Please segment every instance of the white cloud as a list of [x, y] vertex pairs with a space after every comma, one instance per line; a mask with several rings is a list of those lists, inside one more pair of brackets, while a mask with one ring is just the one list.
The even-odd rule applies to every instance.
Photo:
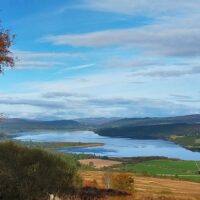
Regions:
[[[175, 99], [169, 99], [170, 93], [176, 94], [177, 91], [175, 87], [165, 91], [166, 88], [162, 87], [162, 92], [160, 91], [159, 84], [157, 87], [151, 88], [151, 83], [145, 82], [144, 85], [134, 85], [130, 82], [141, 80], [130, 72], [129, 72], [111, 70], [106, 73], [91, 75], [87, 75], [52, 81], [27, 82], [22, 85], [17, 85], [17, 87], [22, 88], [26, 92], [19, 94], [6, 95], [0, 94], [0, 110], [9, 116], [34, 118], [59, 119], [65, 118], [63, 119], [86, 117], [111, 117], [115, 116], [126, 117], [166, 116], [173, 115], [191, 114], [199, 111], [199, 102], [192, 102], [186, 101], [182, 102]], [[148, 93], [146, 90], [148, 87]], [[168, 85], [166, 80], [167, 87]]]
[[133, 81], [133, 78], [130, 76], [130, 72], [124, 72], [110, 71], [106, 73], [103, 73], [87, 75], [82, 76], [81, 73], [79, 76], [60, 80], [50, 81], [46, 81], [32, 82], [24, 83], [24, 84], [20, 86], [24, 88], [29, 88], [29, 90], [45, 91], [52, 92], [50, 91], [64, 92], [68, 92], [73, 93], [78, 91], [79, 92], [81, 91], [82, 93], [87, 92], [91, 93], [94, 92], [95, 94], [106, 90], [109, 88], [113, 88], [113, 86], [126, 84], [130, 81]]
[[63, 73], [67, 71], [72, 71], [84, 69], [90, 68], [95, 66], [95, 64], [91, 63], [92, 64], [77, 65], [79, 66], [68, 67], [57, 72], [59, 74]]
[[15, 66], [17, 70], [18, 69], [47, 69], [51, 67], [60, 66], [64, 64], [65, 63], [60, 62], [44, 61], [17, 61]]
[[49, 36], [43, 39], [57, 45], [69, 45], [77, 47], [88, 47], [127, 46], [137, 49], [139, 49], [146, 53], [154, 55], [167, 56], [200, 56], [200, 29], [196, 25], [188, 28], [187, 25], [184, 27], [173, 24], [162, 24], [158, 25], [153, 25], [140, 28], [133, 28], [125, 29], [111, 30], [101, 31], [83, 34], [65, 35]]
[[83, 56], [80, 54], [73, 53], [55, 52], [40, 52], [24, 51], [14, 50], [13, 52], [15, 56], [19, 58], [20, 59], [33, 59], [50, 58], [77, 58]]
[[[125, 117], [129, 117], [164, 116], [172, 115], [176, 114], [186, 114], [196, 112], [198, 109], [194, 107], [183, 105], [160, 99], [156, 99], [136, 97], [132, 98], [119, 97], [115, 96], [109, 98], [86, 96], [77, 93], [75, 94], [62, 93], [53, 92], [55, 93], [41, 95], [37, 94], [27, 95], [24, 94], [23, 97], [18, 97], [14, 98], [8, 95], [1, 95], [0, 105], [0, 109], [9, 117], [31, 118], [50, 119], [64, 119], [86, 117], [111, 117], [116, 116]], [[73, 96], [73, 100], [71, 99]]]
[[200, 13], [199, 15], [200, 4], [199, 0], [179, 0], [175, 1], [153, 0], [152, 1], [146, 0], [102, 0], [101, 1], [95, 0], [83, 0], [81, 5], [76, 6], [80, 8], [85, 9], [128, 14], [140, 16], [156, 15], [150, 24], [138, 28], [116, 29], [109, 29], [101, 31], [91, 32], [79, 34], [68, 34], [47, 36], [42, 39], [57, 45], [68, 45], [76, 47], [92, 47], [90, 48], [105, 47], [128, 46], [134, 49], [138, 49], [143, 53], [159, 56], [178, 56], [182, 57], [189, 56], [200, 56], [200, 29], [197, 24], [200, 20]]
[[70, 53], [59, 52], [61, 53], [53, 52], [38, 52], [24, 51], [14, 50], [13, 52], [16, 57], [17, 57], [16, 62], [16, 69], [47, 69], [53, 67], [63, 66], [64, 64], [64, 60], [69, 59], [73, 59], [82, 58], [82, 54]]
[[30, 59], [31, 58], [74, 58], [81, 57], [81, 54], [72, 53], [68, 53], [60, 52], [59, 53], [53, 52], [38, 52], [26, 51], [22, 51], [14, 50], [13, 52], [17, 57], [22, 58]]
[[125, 58], [127, 59], [120, 57], [112, 57], [114, 58], [109, 58], [107, 62], [106, 61], [107, 66], [112, 67], [123, 67], [136, 69], [137, 68], [150, 67], [161, 66], [165, 65], [164, 63], [155, 59], [145, 58], [144, 57], [138, 58]]
[[199, 77], [200, 73], [200, 67], [192, 67], [192, 68], [185, 70], [175, 69], [169, 70], [171, 69], [165, 70], [166, 69], [162, 70], [164, 69], [157, 70], [153, 70], [145, 72], [134, 73], [133, 76], [144, 76], [155, 77], [166, 78], [177, 77], [175, 78], [189, 75], [198, 75]]
[[159, 15], [172, 15], [172, 13], [178, 14], [179, 13], [183, 13], [193, 11], [199, 12], [200, 5], [198, 0], [175, 0], [177, 1], [169, 0], [168, 1], [162, 0], [150, 0], [152, 1], [146, 0], [83, 0], [81, 6], [79, 6], [80, 8], [98, 11], [109, 12], [131, 15], [136, 15], [143, 14], [152, 16]]

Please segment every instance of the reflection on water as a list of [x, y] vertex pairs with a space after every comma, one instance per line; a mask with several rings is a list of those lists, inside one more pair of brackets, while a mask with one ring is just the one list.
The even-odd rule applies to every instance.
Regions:
[[125, 157], [148, 156], [163, 156], [173, 158], [178, 158], [188, 160], [200, 160], [200, 153], [192, 152], [181, 147], [180, 146], [170, 142], [162, 140], [139, 140], [124, 138], [115, 138], [99, 136], [99, 135], [91, 131], [77, 131], [73, 132], [41, 132], [33, 133], [35, 132], [23, 133], [19, 133], [15, 139], [23, 141], [44, 142], [73, 142], [100, 143], [104, 143], [104, 146], [96, 147], [79, 148], [61, 149], [57, 150], [62, 152], [71, 153], [82, 153], [93, 154], [101, 156], [116, 157]]

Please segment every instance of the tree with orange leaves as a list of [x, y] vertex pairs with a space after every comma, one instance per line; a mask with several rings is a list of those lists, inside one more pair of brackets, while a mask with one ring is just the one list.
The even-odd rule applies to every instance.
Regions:
[[[14, 65], [14, 58], [11, 53], [10, 48], [12, 46], [14, 38], [14, 35], [11, 35], [8, 30], [3, 29], [0, 24], [0, 74], [3, 73], [5, 67], [13, 67]], [[2, 113], [0, 113], [0, 122], [4, 117]]]
[[3, 72], [6, 67], [13, 67], [14, 65], [14, 56], [13, 58], [12, 54], [10, 50], [11, 45], [12, 46], [14, 38], [14, 35], [11, 35], [9, 31], [4, 29], [1, 26], [0, 29], [0, 73], [4, 73]]

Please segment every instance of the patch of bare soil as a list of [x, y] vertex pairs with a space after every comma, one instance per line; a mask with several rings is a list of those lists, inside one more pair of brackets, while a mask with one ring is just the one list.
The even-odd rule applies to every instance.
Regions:
[[117, 161], [108, 160], [98, 159], [86, 159], [82, 160], [79, 160], [80, 163], [86, 165], [92, 165], [96, 168], [99, 169], [104, 167], [108, 167], [121, 164], [121, 162]]

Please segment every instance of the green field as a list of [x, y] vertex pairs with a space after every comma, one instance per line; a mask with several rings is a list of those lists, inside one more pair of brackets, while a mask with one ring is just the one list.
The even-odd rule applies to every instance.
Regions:
[[[173, 178], [180, 179], [195, 181], [200, 182], [200, 174], [198, 174], [198, 169], [196, 165], [195, 161], [184, 161], [166, 160], [154, 160], [150, 161], [146, 161], [136, 164], [129, 164], [125, 166], [120, 168], [121, 171], [128, 172], [134, 172], [139, 175], [155, 176], [164, 177], [169, 177]], [[200, 168], [200, 162], [196, 163], [198, 164]]]
[[200, 137], [199, 135], [185, 136], [179, 136], [173, 135], [175, 136], [171, 136], [170, 139], [172, 141], [190, 150], [195, 151], [200, 151]]

